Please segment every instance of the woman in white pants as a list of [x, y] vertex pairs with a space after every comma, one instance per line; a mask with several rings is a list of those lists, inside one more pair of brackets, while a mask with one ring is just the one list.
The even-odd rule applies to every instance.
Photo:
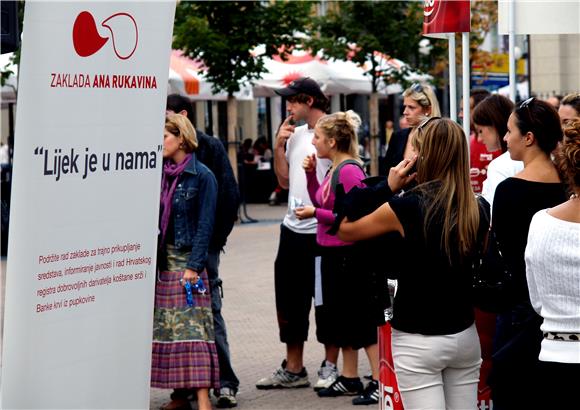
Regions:
[[[390, 189], [395, 192], [416, 178], [418, 186], [389, 201], [373, 213], [354, 222], [343, 220], [339, 233], [341, 240], [356, 241], [375, 237], [388, 232], [399, 232], [403, 239], [403, 251], [394, 262], [401, 266], [391, 323], [393, 329], [392, 346], [394, 363], [399, 387], [405, 409], [477, 409], [477, 388], [481, 358], [480, 345], [474, 322], [474, 313], [470, 294], [472, 273], [471, 268], [479, 242], [488, 228], [488, 211], [479, 206], [470, 184], [467, 140], [461, 128], [450, 119], [432, 118], [418, 128], [413, 144], [416, 154], [412, 159], [406, 158], [397, 167], [391, 168], [388, 180]], [[417, 172], [409, 174], [417, 161]]]

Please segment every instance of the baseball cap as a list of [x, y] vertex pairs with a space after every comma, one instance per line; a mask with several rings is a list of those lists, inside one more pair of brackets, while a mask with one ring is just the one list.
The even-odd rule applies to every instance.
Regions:
[[288, 97], [300, 94], [305, 94], [314, 97], [319, 97], [326, 98], [317, 82], [309, 77], [303, 77], [293, 81], [286, 87], [275, 91], [279, 95], [284, 97]]

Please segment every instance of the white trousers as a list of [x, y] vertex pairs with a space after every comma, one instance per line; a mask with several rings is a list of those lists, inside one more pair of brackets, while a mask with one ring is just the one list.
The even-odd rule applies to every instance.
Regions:
[[392, 329], [392, 352], [398, 385], [405, 410], [473, 410], [477, 409], [477, 388], [481, 363], [481, 353], [479, 340], [475, 326], [473, 325], [467, 329], [457, 334], [438, 336], [430, 336], [408, 333]]

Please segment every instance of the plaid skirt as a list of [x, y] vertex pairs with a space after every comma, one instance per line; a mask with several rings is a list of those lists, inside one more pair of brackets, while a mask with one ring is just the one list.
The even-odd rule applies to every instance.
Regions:
[[178, 251], [168, 244], [167, 255], [167, 270], [159, 272], [156, 285], [153, 336], [151, 387], [172, 389], [181, 388], [219, 388], [219, 366], [216, 348], [211, 305], [211, 295], [207, 275], [205, 271], [200, 274], [207, 290], [206, 294], [193, 293], [194, 306], [187, 306], [185, 289], [180, 282], [190, 253]]

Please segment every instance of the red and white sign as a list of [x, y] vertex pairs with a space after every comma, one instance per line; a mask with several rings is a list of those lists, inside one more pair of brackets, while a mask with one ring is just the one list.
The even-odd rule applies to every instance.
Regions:
[[427, 35], [430, 34], [447, 33], [470, 32], [470, 0], [424, 0], [424, 15], [423, 34]]
[[[135, 19], [129, 13], [117, 13], [105, 19], [100, 25], [109, 30], [112, 43], [113, 49], [118, 58], [123, 59], [127, 59], [132, 56], [136, 49], [138, 44], [138, 28]], [[86, 57], [95, 53], [101, 49], [109, 39], [109, 36], [103, 37], [99, 34], [93, 15], [87, 11], [83, 11], [76, 18], [73, 28], [73, 41], [75, 50], [79, 56]]]
[[398, 387], [393, 361], [391, 343], [391, 325], [387, 322], [386, 324], [378, 328], [379, 335], [378, 339], [379, 345], [379, 387], [380, 389], [379, 404], [379, 410], [403, 410], [403, 406], [402, 401]]
[[162, 141], [172, 31], [175, 7], [175, 1], [141, 2], [26, 2], [23, 43], [20, 63], [7, 269], [0, 408], [149, 408], [151, 346]]

